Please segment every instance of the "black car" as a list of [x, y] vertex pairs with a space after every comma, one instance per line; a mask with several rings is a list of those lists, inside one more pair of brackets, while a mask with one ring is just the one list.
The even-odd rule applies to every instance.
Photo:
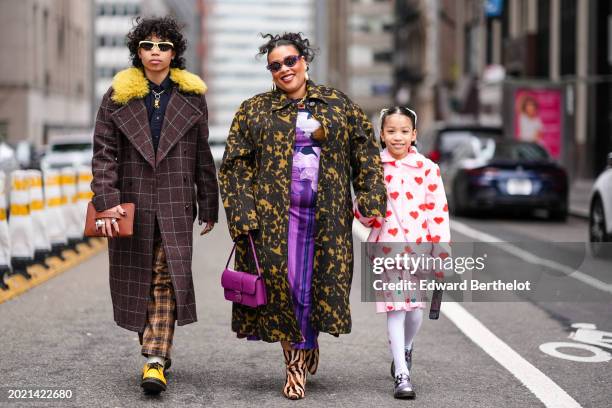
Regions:
[[475, 213], [480, 210], [523, 210], [546, 209], [551, 219], [565, 220], [568, 212], [568, 180], [566, 171], [552, 159], [545, 149], [538, 144], [505, 139], [485, 138], [471, 138], [457, 147], [454, 151], [451, 158], [443, 168], [443, 176], [451, 210], [456, 214]]

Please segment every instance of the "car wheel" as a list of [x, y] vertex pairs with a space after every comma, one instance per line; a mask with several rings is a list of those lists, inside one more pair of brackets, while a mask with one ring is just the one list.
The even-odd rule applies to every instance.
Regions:
[[610, 241], [610, 237], [606, 231], [606, 221], [602, 203], [600, 198], [596, 197], [591, 207], [589, 221], [589, 236], [591, 252], [595, 257], [603, 257], [605, 250], [605, 243]]

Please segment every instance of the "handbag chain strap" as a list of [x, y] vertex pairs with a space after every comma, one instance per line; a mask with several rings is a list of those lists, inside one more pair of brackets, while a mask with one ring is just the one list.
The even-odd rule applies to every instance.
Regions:
[[[252, 249], [253, 257], [255, 261], [258, 275], [262, 276], [261, 275], [261, 269], [258, 260], [257, 254], [256, 254], [254, 242], [250, 232], [249, 231], [248, 235], [250, 243]], [[229, 264], [233, 254], [234, 254], [237, 244], [237, 242], [235, 242], [228, 258], [226, 265], [226, 270], [229, 266]]]

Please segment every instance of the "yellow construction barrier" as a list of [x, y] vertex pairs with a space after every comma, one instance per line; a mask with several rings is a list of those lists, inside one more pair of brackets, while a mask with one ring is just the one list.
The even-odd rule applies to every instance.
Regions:
[[91, 183], [93, 179], [92, 171], [90, 166], [79, 166], [77, 169], [77, 204], [80, 212], [81, 230], [82, 232], [84, 230], [86, 213], [88, 204], [93, 199], [93, 193], [91, 189]]
[[47, 231], [52, 250], [55, 255], [61, 256], [61, 251], [66, 248], [67, 243], [66, 226], [63, 209], [61, 186], [61, 179], [59, 171], [52, 169], [48, 169], [44, 171], [44, 184], [46, 211], [45, 210]]
[[29, 278], [26, 268], [34, 260], [34, 231], [32, 219], [30, 212], [30, 180], [27, 171], [21, 170], [17, 170], [11, 173], [11, 198], [9, 222], [9, 232], [11, 239], [11, 261], [13, 273], [19, 273]]
[[61, 176], [62, 208], [64, 213], [64, 217], [66, 224], [66, 233], [69, 243], [74, 244], [82, 240], [84, 229], [83, 218], [79, 210], [77, 190], [77, 174], [74, 167], [65, 167], [60, 170]]
[[10, 270], [10, 251], [11, 247], [9, 229], [7, 218], [6, 180], [6, 176], [4, 172], [0, 171], [0, 289], [5, 289], [6, 285], [4, 282], [4, 278]]
[[38, 170], [27, 170], [30, 181], [30, 211], [32, 219], [34, 234], [34, 257], [36, 262], [44, 262], [44, 260], [51, 250], [51, 246], [47, 228], [47, 222], [46, 207], [44, 201], [42, 178], [42, 173]]

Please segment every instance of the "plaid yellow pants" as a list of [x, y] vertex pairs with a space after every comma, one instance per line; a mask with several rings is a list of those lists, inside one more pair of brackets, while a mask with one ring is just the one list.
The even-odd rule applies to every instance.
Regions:
[[176, 302], [171, 277], [169, 273], [164, 250], [160, 240], [155, 242], [154, 250], [153, 273], [151, 287], [150, 297], [147, 308], [147, 321], [143, 332], [139, 336], [142, 347], [142, 353], [145, 357], [152, 356], [156, 356], [169, 359], [171, 350], [174, 332], [176, 316]]

